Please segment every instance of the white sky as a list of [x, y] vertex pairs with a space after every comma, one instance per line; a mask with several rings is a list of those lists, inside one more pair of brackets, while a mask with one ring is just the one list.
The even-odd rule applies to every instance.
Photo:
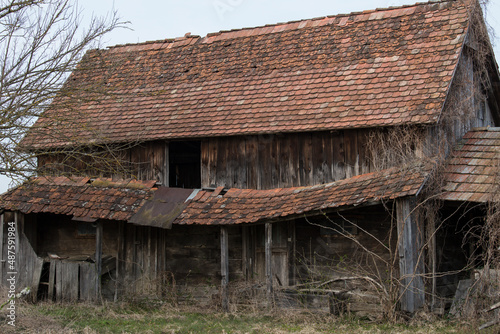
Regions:
[[[80, 0], [79, 4], [83, 9], [83, 15], [88, 16], [92, 15], [103, 16], [115, 9], [123, 21], [129, 21], [128, 29], [118, 29], [112, 32], [101, 41], [102, 46], [150, 41], [184, 36], [185, 33], [204, 36], [210, 32], [256, 26], [324, 16], [408, 4], [413, 4], [418, 0], [283, 0], [135, 0]], [[500, 37], [500, 0], [490, 0], [486, 14], [487, 20]], [[6, 191], [9, 185], [9, 181], [5, 176], [0, 176], [0, 193]], [[500, 58], [500, 42], [497, 38], [493, 41], [497, 62]]]

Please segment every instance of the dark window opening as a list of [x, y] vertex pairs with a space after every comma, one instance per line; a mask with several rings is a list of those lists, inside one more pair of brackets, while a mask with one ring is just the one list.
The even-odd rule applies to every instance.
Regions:
[[88, 222], [77, 222], [77, 236], [80, 237], [95, 237], [96, 233], [96, 225]]
[[197, 141], [190, 141], [186, 142], [169, 142], [169, 187], [192, 188], [201, 188], [201, 142]]

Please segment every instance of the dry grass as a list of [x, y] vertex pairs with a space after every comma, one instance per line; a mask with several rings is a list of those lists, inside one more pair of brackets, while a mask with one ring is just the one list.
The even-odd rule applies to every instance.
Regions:
[[83, 333], [87, 334], [102, 333], [333, 333], [473, 333], [476, 325], [454, 323], [423, 315], [418, 316], [409, 322], [389, 323], [374, 322], [352, 317], [335, 318], [327, 314], [301, 311], [274, 310], [266, 311], [236, 311], [226, 314], [221, 313], [217, 310], [191, 306], [173, 306], [166, 304], [159, 306], [156, 302], [149, 307], [143, 303], [139, 306], [129, 303], [106, 304], [98, 306], [86, 304], [70, 305], [51, 303], [40, 303], [36, 305], [25, 302], [19, 302], [17, 312], [16, 327], [12, 329], [3, 319], [0, 324], [0, 333]]

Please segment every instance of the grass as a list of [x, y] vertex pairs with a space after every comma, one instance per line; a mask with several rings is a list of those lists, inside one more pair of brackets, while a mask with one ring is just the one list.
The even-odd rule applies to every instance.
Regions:
[[0, 333], [82, 333], [86, 334], [105, 333], [220, 333], [405, 333], [474, 333], [476, 326], [435, 319], [428, 321], [421, 320], [395, 324], [370, 322], [351, 317], [337, 318], [323, 314], [276, 311], [269, 314], [256, 311], [225, 314], [215, 311], [190, 308], [175, 308], [166, 306], [156, 307], [141, 307], [131, 304], [112, 304], [96, 306], [86, 304], [68, 305], [49, 303], [41, 303], [34, 305], [24, 303], [19, 306], [15, 329], [4, 323], [0, 323]]

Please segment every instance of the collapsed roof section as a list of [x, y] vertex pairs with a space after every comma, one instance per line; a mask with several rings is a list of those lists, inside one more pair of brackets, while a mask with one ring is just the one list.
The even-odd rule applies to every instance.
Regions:
[[104, 142], [122, 142], [219, 136], [312, 131], [411, 124], [428, 124], [438, 121], [466, 37], [469, 16], [465, 1], [442, 1], [321, 18], [210, 34], [203, 38], [197, 36], [112, 47], [106, 50], [90, 50], [73, 73], [48, 111], [41, 117], [22, 143], [25, 148], [37, 149]]

